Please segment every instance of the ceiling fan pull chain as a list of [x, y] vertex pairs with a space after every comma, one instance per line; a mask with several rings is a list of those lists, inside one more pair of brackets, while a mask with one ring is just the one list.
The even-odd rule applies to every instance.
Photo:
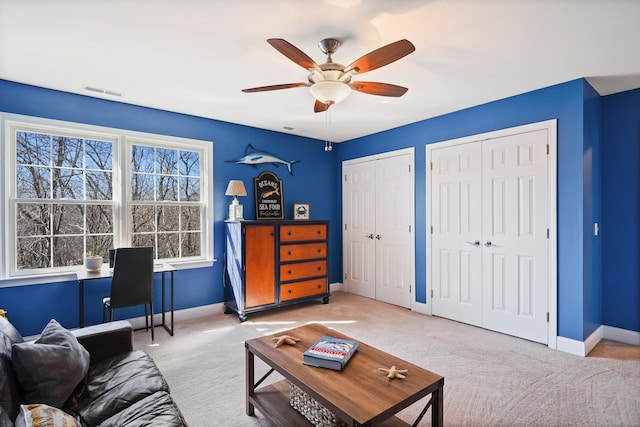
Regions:
[[325, 151], [332, 151], [332, 146], [330, 133], [331, 127], [331, 111], [332, 110], [329, 109], [325, 110]]

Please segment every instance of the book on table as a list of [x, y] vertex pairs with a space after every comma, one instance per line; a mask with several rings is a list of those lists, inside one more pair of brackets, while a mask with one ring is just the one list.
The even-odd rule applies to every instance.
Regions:
[[340, 371], [343, 370], [347, 363], [359, 347], [358, 342], [329, 336], [323, 336], [303, 353], [303, 363], [307, 365], [318, 367], [327, 368]]

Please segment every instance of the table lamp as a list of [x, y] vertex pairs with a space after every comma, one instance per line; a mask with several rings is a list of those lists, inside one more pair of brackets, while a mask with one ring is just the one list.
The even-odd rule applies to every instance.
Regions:
[[247, 195], [245, 187], [243, 181], [239, 180], [229, 180], [228, 186], [226, 190], [225, 195], [230, 196], [234, 196], [233, 200], [229, 206], [229, 220], [234, 221], [243, 219], [243, 207], [238, 200], [238, 196], [245, 196]]

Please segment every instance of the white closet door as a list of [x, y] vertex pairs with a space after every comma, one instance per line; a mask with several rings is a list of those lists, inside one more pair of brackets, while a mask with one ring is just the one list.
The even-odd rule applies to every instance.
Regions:
[[375, 240], [376, 227], [375, 214], [376, 209], [375, 198], [375, 167], [373, 162], [363, 162], [348, 165], [344, 170], [343, 193], [343, 220], [345, 224], [343, 249], [345, 278], [347, 291], [370, 298], [375, 298]]
[[476, 142], [432, 150], [431, 190], [432, 246], [432, 313], [436, 315], [478, 326], [482, 325], [482, 249], [480, 241], [482, 237], [481, 194], [482, 189], [481, 144]]
[[412, 291], [414, 276], [414, 235], [413, 226], [415, 206], [414, 199], [414, 180], [412, 154], [399, 154], [344, 164], [343, 199], [343, 212], [344, 232], [343, 236], [344, 268], [346, 291], [411, 309]]
[[548, 177], [547, 134], [546, 129], [483, 141], [483, 247], [484, 251], [483, 264], [484, 301], [483, 326], [490, 329], [547, 344], [548, 278], [548, 236], [547, 181]]
[[411, 228], [414, 208], [413, 199], [413, 175], [409, 154], [377, 160], [375, 164], [376, 176], [376, 235], [376, 255], [375, 259], [376, 279], [376, 299], [382, 301], [407, 308], [411, 307], [412, 259], [411, 240], [414, 236]]
[[542, 129], [479, 141], [462, 143], [431, 150], [430, 196], [431, 218], [433, 230], [431, 236], [431, 270], [432, 314], [539, 342], [548, 343], [547, 313], [549, 309], [549, 246], [548, 231], [549, 223], [547, 129]]

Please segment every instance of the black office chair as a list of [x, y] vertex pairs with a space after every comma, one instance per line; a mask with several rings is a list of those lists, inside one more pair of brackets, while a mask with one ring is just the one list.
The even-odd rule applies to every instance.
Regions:
[[113, 274], [110, 295], [103, 298], [103, 322], [106, 322], [106, 311], [109, 310], [109, 321], [113, 321], [113, 310], [118, 308], [141, 305], [145, 306], [145, 316], [146, 330], [149, 326], [147, 304], [150, 308], [152, 343], [154, 339], [153, 296], [153, 247], [136, 247], [134, 248], [119, 248], [115, 250], [113, 266]]

